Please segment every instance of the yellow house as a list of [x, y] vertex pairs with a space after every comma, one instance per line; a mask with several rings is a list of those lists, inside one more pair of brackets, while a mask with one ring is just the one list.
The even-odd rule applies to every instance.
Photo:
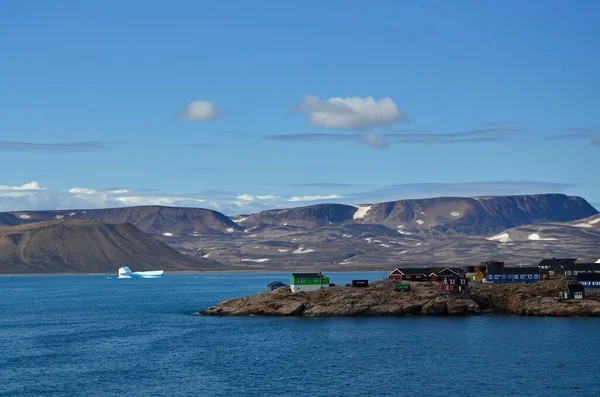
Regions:
[[476, 272], [470, 273], [466, 273], [466, 277], [470, 280], [475, 281], [480, 281], [484, 279], [485, 279], [485, 275], [480, 271]]

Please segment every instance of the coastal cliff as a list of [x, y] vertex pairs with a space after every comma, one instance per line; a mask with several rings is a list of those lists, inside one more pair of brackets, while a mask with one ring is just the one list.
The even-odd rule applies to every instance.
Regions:
[[198, 313], [202, 315], [242, 316], [260, 315], [265, 316], [313, 316], [332, 317], [355, 316], [394, 316], [413, 315], [454, 316], [477, 315], [485, 311], [493, 313], [529, 316], [554, 316], [559, 317], [600, 316], [600, 301], [593, 297], [580, 301], [571, 300], [561, 301], [557, 300], [558, 292], [564, 289], [565, 280], [553, 280], [547, 282], [531, 284], [490, 284], [472, 283], [469, 295], [464, 297], [444, 295], [439, 293], [439, 285], [428, 282], [411, 283], [411, 292], [398, 292], [393, 289], [393, 283], [389, 281], [376, 281], [366, 288], [358, 288], [335, 286], [308, 293], [292, 293], [288, 287], [269, 292], [263, 292], [244, 298], [237, 298], [222, 302]]
[[351, 316], [391, 316], [414, 315], [475, 315], [481, 312], [479, 305], [472, 300], [465, 298], [454, 298], [438, 295], [436, 286], [431, 283], [412, 283], [410, 292], [395, 292], [392, 287], [393, 283], [386, 281], [376, 281], [366, 288], [358, 288], [334, 286], [317, 291], [306, 293], [292, 293], [289, 287], [283, 288], [270, 292], [263, 292], [244, 298], [239, 298], [226, 301], [199, 313], [205, 315], [245, 316], [252, 315], [279, 316], [330, 316], [334, 317]]

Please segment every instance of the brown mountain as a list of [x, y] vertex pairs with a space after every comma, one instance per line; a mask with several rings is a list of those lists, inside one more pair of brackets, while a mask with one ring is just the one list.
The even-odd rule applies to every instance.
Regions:
[[26, 211], [7, 213], [0, 213], [0, 224], [10, 225], [58, 219], [87, 219], [110, 224], [130, 223], [146, 233], [156, 236], [169, 236], [178, 237], [207, 234], [218, 234], [230, 231], [240, 230], [239, 226], [226, 216], [216, 211], [198, 208], [186, 208], [155, 206], [137, 206], [133, 207], [114, 208], [90, 210], [33, 211]]
[[7, 274], [40, 273], [116, 273], [119, 267], [128, 266], [134, 271], [154, 270], [161, 269], [166, 271], [187, 270], [185, 271], [223, 269], [218, 262], [202, 258], [192, 258], [182, 254], [156, 239], [144, 233], [129, 223], [109, 225], [89, 220], [68, 219], [0, 227], [0, 273]]

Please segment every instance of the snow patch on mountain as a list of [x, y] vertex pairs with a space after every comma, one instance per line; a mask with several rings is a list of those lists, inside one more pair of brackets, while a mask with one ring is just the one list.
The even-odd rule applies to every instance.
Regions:
[[511, 241], [509, 234], [505, 232], [491, 237], [487, 238], [487, 240], [494, 241], [498, 241], [502, 243], [505, 243]]
[[235, 230], [232, 228], [228, 228], [227, 227], [226, 232], [231, 233]]
[[358, 209], [353, 216], [353, 219], [360, 219], [364, 218], [368, 211], [370, 210], [372, 206], [357, 206]]
[[592, 226], [591, 224], [587, 223], [579, 223], [581, 224], [577, 224], [573, 225], [574, 227], [587, 228], [591, 228]]
[[22, 219], [26, 220], [31, 218], [31, 216], [26, 214], [22, 214], [18, 217], [21, 219]]
[[279, 252], [283, 253], [288, 251], [288, 249], [278, 249]]
[[534, 234], [530, 234], [528, 237], [529, 240], [533, 240], [540, 241], [540, 240], [547, 241], [558, 240], [555, 238], [541, 238], [539, 234], [537, 233], [532, 233]]
[[293, 251], [293, 254], [301, 254], [313, 252], [315, 251], [312, 249], [304, 249], [301, 247]]
[[416, 222], [417, 223], [420, 225], [421, 225], [425, 222], [420, 219], [417, 219]]
[[165, 232], [161, 234], [163, 234], [163, 236], [168, 237], [172, 237], [173, 235], [173, 234], [169, 232]]
[[56, 215], [54, 218], [58, 220], [63, 219], [64, 217], [64, 215]]
[[238, 224], [242, 222], [243, 222], [249, 218], [245, 217], [243, 218], [235, 219], [234, 221], [232, 218], [232, 221]]
[[454, 211], [452, 213], [451, 211], [451, 216], [455, 217], [459, 217], [460, 215], [458, 212]]
[[266, 258], [263, 258], [259, 259], [241, 259], [242, 262], [254, 262], [261, 263], [269, 261], [271, 259]]
[[600, 217], [595, 219], [587, 222], [589, 223], [587, 224], [591, 224], [592, 225], [600, 222]]
[[391, 247], [390, 246], [386, 244], [380, 244], [380, 246], [387, 248]]

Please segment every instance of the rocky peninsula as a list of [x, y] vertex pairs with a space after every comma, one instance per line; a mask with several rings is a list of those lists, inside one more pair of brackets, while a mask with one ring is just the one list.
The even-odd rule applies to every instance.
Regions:
[[289, 287], [281, 288], [275, 291], [258, 293], [249, 297], [227, 300], [200, 312], [201, 315], [244, 316], [258, 315], [263, 316], [312, 316], [333, 317], [356, 316], [397, 316], [410, 315], [457, 316], [478, 315], [484, 312], [529, 316], [552, 316], [559, 317], [600, 316], [600, 299], [593, 297], [587, 297], [583, 300], [557, 300], [558, 293], [564, 289], [565, 280], [554, 280], [528, 284], [485, 284], [472, 282], [468, 296], [453, 296], [440, 293], [438, 284], [427, 282], [411, 282], [411, 292], [398, 292], [393, 289], [393, 281], [382, 280], [374, 282], [365, 288], [355, 288], [347, 286], [334, 286], [317, 291], [306, 293], [292, 293]]

